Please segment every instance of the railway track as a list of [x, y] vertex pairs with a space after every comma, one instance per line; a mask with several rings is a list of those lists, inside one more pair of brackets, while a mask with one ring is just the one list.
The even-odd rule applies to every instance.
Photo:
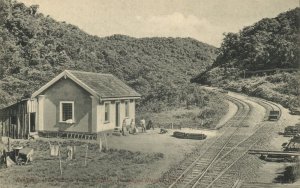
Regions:
[[[237, 136], [236, 134], [240, 128], [244, 126], [246, 122], [246, 120], [252, 109], [250, 105], [236, 98], [228, 96], [227, 99], [231, 101], [237, 105], [238, 110], [234, 117], [229, 120], [223, 127], [220, 131], [222, 132], [219, 137], [213, 140], [209, 143], [205, 143], [202, 148], [202, 152], [191, 164], [184, 168], [185, 169], [172, 183], [169, 187], [187, 187], [193, 184], [203, 173], [209, 169], [211, 164], [225, 155], [232, 144], [232, 140], [236, 140]], [[241, 139], [243, 137], [238, 137]]]
[[[205, 140], [202, 145], [201, 145], [192, 152], [186, 155], [184, 160], [179, 163], [178, 165], [171, 167], [168, 171], [164, 173], [160, 180], [164, 185], [165, 186], [169, 186], [175, 182], [175, 185], [180, 179], [181, 181], [182, 177], [189, 173], [189, 172], [193, 166], [195, 166], [197, 162], [202, 156], [210, 147], [219, 137], [217, 138], [213, 138], [209, 140]], [[237, 107], [238, 109], [236, 113], [228, 122], [223, 125], [221, 130], [219, 130], [224, 132], [227, 128], [233, 126], [231, 125], [237, 124], [246, 109], [245, 104], [243, 106], [243, 103], [239, 100], [232, 97], [228, 98], [228, 100], [232, 101]]]
[[279, 115], [278, 120], [279, 120], [282, 114], [282, 113], [281, 109], [279, 105], [273, 102], [258, 98], [252, 98], [251, 100], [257, 103], [266, 109], [265, 120], [268, 120], [268, 116], [270, 111], [274, 111], [275, 110], [279, 111]]
[[[272, 127], [268, 126], [265, 122], [250, 134], [245, 136], [245, 131], [242, 127], [246, 122], [246, 120], [252, 109], [250, 105], [234, 97], [228, 97], [228, 99], [235, 103], [238, 107], [238, 110], [234, 117], [224, 125], [221, 135], [210, 144], [206, 143], [204, 151], [175, 179], [169, 187], [169, 188], [176, 187], [193, 187], [191, 188], [200, 187], [230, 187], [234, 186], [235, 181], [237, 178], [233, 174], [227, 173], [230, 168], [236, 164], [239, 160], [245, 156], [249, 149], [259, 142]], [[267, 110], [274, 110], [276, 107], [281, 113], [281, 109], [275, 104], [271, 104], [266, 101], [261, 101], [258, 103]]]
[[[207, 179], [203, 178], [193, 185], [193, 187], [218, 187], [222, 188], [231, 187], [235, 187], [235, 183], [240, 180], [237, 172], [230, 168], [234, 167], [239, 170], [240, 166], [237, 164], [239, 160], [241, 160], [251, 148], [263, 139], [266, 139], [266, 135], [270, 136], [269, 131], [273, 129], [272, 123], [268, 122], [265, 122], [255, 130], [255, 132], [246, 138], [233, 148], [231, 153], [228, 152], [229, 155], [218, 160], [214, 165], [217, 166], [217, 169], [213, 168], [209, 169], [214, 173], [204, 175], [207, 177], [214, 177], [212, 181], [208, 181]], [[277, 110], [281, 113], [281, 108], [277, 104], [273, 103], [269, 103], [268, 101], [263, 101], [256, 98], [256, 102], [262, 106], [267, 110]], [[267, 112], [265, 116], [269, 116]], [[267, 126], [270, 125], [272, 126]]]
[[247, 154], [248, 150], [250, 149], [259, 142], [260, 142], [262, 137], [273, 128], [265, 125], [267, 124], [263, 124], [263, 125], [256, 129], [254, 133], [247, 137], [243, 140], [238, 143], [235, 147], [231, 148], [227, 155], [220, 159], [216, 162], [213, 165], [210, 169], [210, 172], [203, 175], [203, 177], [198, 179], [198, 181], [191, 187], [225, 187], [231, 187], [233, 186], [235, 182], [236, 176], [234, 173], [228, 173], [229, 169], [234, 165]]

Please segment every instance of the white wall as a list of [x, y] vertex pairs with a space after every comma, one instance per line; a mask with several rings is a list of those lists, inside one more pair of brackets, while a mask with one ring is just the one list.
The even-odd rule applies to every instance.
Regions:
[[[97, 131], [99, 132], [103, 131], [110, 130], [114, 129], [116, 126], [116, 121], [115, 123], [116, 117], [116, 102], [120, 102], [120, 122], [119, 126], [120, 128], [122, 127], [122, 123], [125, 117], [125, 100], [121, 100], [117, 101], [107, 101], [110, 102], [110, 106], [109, 111], [110, 109], [110, 115], [109, 113], [110, 120], [109, 122], [105, 122], [105, 108], [104, 104], [99, 104], [97, 107]], [[129, 102], [129, 118], [131, 119], [135, 119], [135, 100], [132, 100], [132, 102]]]

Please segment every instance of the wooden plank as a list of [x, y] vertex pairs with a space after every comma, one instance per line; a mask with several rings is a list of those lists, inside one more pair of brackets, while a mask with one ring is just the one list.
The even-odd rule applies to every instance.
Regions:
[[21, 134], [23, 140], [25, 137], [25, 111], [24, 110], [26, 109], [24, 109], [22, 115], [22, 125]]
[[4, 136], [4, 127], [5, 127], [4, 123], [4, 119], [5, 118], [1, 117], [1, 136]]
[[249, 152], [279, 152], [292, 153], [298, 153], [295, 151], [284, 151], [270, 150], [258, 150], [252, 149], [254, 150], [249, 150]]
[[5, 129], [4, 127], [5, 131], [4, 129], [5, 133], [5, 136], [8, 136], [8, 131], [7, 122], [7, 118], [6, 116], [4, 123]]
[[22, 129], [22, 138], [24, 139], [28, 138], [26, 136], [26, 131], [25, 133], [26, 127], [26, 112], [24, 108], [23, 114], [23, 118], [22, 116], [23, 121], [22, 126], [23, 124]]
[[20, 125], [21, 127], [20, 120], [20, 113], [17, 114], [17, 119], [16, 132], [16, 138], [19, 139], [20, 137]]
[[9, 125], [9, 120], [6, 115], [5, 125], [6, 129], [5, 127], [6, 131], [6, 135], [8, 138], [9, 134], [9, 128], [8, 123]]
[[263, 151], [248, 151], [249, 154], [254, 154], [269, 155], [273, 155], [288, 156], [300, 156], [300, 152], [292, 152], [294, 153], [290, 152], [278, 151], [277, 152], [271, 151], [273, 152]]
[[[8, 117], [8, 129], [9, 129], [8, 137], [11, 137], [11, 129], [13, 128], [11, 127], [11, 123], [10, 123], [11, 122], [11, 119], [10, 116]], [[10, 115], [10, 114], [9, 114]]]

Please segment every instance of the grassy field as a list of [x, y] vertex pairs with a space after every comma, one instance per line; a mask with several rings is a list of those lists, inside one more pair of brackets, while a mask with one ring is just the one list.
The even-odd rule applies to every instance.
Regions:
[[[48, 142], [37, 140], [39, 141], [32, 142], [13, 143], [16, 145], [33, 148], [35, 152], [34, 156], [34, 160], [31, 164], [24, 166], [14, 166], [8, 169], [2, 168], [0, 172], [0, 177], [1, 187], [91, 187], [104, 186], [111, 187], [115, 186], [119, 187], [123, 187], [136, 181], [140, 181], [138, 177], [141, 172], [146, 169], [148, 164], [157, 162], [165, 156], [161, 153], [144, 153], [136, 151], [132, 151], [119, 149], [109, 149], [106, 151], [100, 153], [97, 144], [87, 143], [76, 141], [68, 141], [60, 142], [62, 153], [62, 177], [60, 173], [60, 162], [58, 157], [51, 157], [49, 154], [49, 146]], [[70, 161], [66, 160], [67, 155], [66, 150], [67, 145], [76, 145], [76, 158]], [[86, 158], [86, 149], [88, 145], [87, 156]], [[51, 144], [55, 144], [52, 140]], [[145, 182], [147, 177], [146, 176], [144, 180]]]
[[214, 128], [222, 117], [227, 113], [229, 108], [228, 103], [223, 100], [221, 94], [216, 94], [214, 93], [209, 100], [209, 102], [204, 106], [190, 105], [188, 109], [186, 106], [182, 105], [178, 107], [166, 110], [162, 112], [157, 113], [153, 112], [137, 112], [137, 120], [143, 118], [147, 121], [152, 120], [155, 127], [172, 128], [172, 123], [174, 128], [192, 128], [196, 129], [207, 128]]
[[[12, 145], [20, 145], [34, 149], [34, 160], [31, 164], [24, 166], [14, 166], [10, 168], [0, 168], [0, 187], [31, 187], [35, 188], [54, 187], [144, 187], [160, 180], [161, 175], [169, 169], [175, 166], [196, 148], [202, 145], [205, 140], [199, 140], [179, 139], [172, 137], [172, 133], [175, 129], [165, 134], [159, 134], [159, 129], [154, 130], [149, 130], [145, 133], [140, 133], [136, 135], [122, 136], [108, 136], [107, 139], [109, 150], [100, 153], [98, 147], [97, 141], [81, 141], [52, 138], [40, 138], [37, 140], [12, 140]], [[62, 166], [63, 176], [60, 175], [59, 161], [59, 157], [50, 157], [49, 140], [52, 144], [59, 143], [62, 148]], [[76, 146], [76, 153], [75, 160], [69, 161], [66, 160], [66, 146], [72, 146]], [[217, 135], [217, 132], [206, 130], [209, 139]], [[85, 165], [85, 157], [87, 144], [88, 145], [87, 160], [87, 165]], [[3, 138], [4, 142], [7, 139]]]

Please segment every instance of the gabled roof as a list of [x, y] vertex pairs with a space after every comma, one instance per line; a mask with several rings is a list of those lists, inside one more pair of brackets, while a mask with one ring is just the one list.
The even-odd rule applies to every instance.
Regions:
[[32, 99], [38, 95], [62, 78], [68, 78], [72, 80], [94, 96], [102, 98], [122, 98], [126, 97], [130, 98], [132, 97], [136, 97], [140, 98], [142, 96], [134, 90], [119, 79], [114, 76], [110, 74], [105, 74], [88, 72], [65, 70], [38, 90], [31, 95]]

